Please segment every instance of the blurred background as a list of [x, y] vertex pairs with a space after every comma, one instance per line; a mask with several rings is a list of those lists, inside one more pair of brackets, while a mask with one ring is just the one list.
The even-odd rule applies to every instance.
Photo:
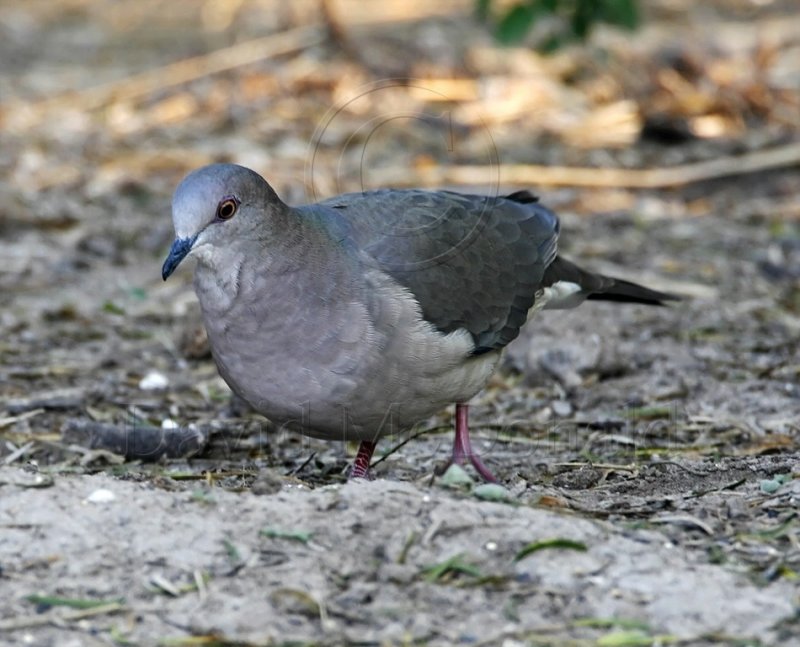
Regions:
[[[265, 645], [280, 636], [300, 638], [292, 644], [650, 645], [797, 644], [798, 460], [800, 413], [800, 5], [797, 0], [185, 0], [0, 0], [0, 487], [0, 642], [11, 644]], [[589, 303], [571, 312], [542, 312], [508, 348], [501, 368], [470, 408], [473, 445], [504, 485], [501, 505], [437, 486], [452, 443], [452, 411], [444, 411], [406, 437], [381, 439], [372, 468], [378, 483], [314, 489], [343, 481], [356, 447], [281, 432], [233, 398], [212, 363], [186, 263], [164, 284], [159, 271], [173, 237], [169, 196], [187, 171], [218, 160], [236, 162], [260, 171], [290, 205], [370, 188], [412, 186], [496, 193], [530, 189], [562, 217], [561, 252], [584, 267], [682, 294], [686, 300], [666, 308]]]
[[[208, 356], [186, 270], [164, 285], [158, 270], [172, 238], [169, 196], [184, 173], [213, 161], [232, 161], [255, 168], [291, 203], [382, 186], [418, 186], [492, 192], [531, 189], [563, 216], [563, 251], [584, 265], [687, 295], [690, 300], [670, 310], [592, 306], [571, 314], [547, 315], [509, 351], [506, 367], [479, 405], [478, 419], [495, 426], [522, 421], [528, 434], [542, 434], [553, 421], [587, 439], [599, 427], [646, 436], [648, 446], [665, 448], [664, 429], [701, 454], [744, 444], [756, 452], [790, 449], [797, 436], [800, 311], [800, 14], [795, 0], [511, 1], [206, 0], [194, 2], [71, 0], [0, 1], [0, 413], [5, 453], [44, 458], [58, 444], [64, 420], [75, 416], [114, 423], [132, 419], [149, 423], [236, 420], [242, 424]], [[620, 449], [579, 445], [571, 455]], [[402, 467], [418, 474], [428, 468], [417, 460]], [[328, 461], [338, 469], [345, 465], [341, 451]], [[648, 412], [631, 424], [629, 408]], [[279, 459], [302, 462], [308, 452]]]

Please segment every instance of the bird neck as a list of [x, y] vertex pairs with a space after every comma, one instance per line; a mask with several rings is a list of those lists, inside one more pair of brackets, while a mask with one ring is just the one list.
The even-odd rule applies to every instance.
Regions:
[[356, 259], [347, 253], [346, 244], [341, 237], [330, 231], [324, 221], [294, 209], [288, 209], [272, 216], [269, 225], [237, 238], [234, 244], [208, 251], [197, 250], [198, 262], [194, 279], [199, 293], [206, 295], [206, 305], [220, 315], [230, 310], [238, 298], [248, 299], [251, 292], [259, 301], [281, 294], [286, 308], [293, 299], [302, 302], [303, 293], [312, 294], [318, 292], [332, 294], [353, 289]]

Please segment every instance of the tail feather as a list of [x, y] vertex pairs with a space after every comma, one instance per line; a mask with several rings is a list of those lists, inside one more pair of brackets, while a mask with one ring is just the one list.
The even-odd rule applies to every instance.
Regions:
[[601, 292], [591, 293], [587, 296], [587, 300], [595, 300], [610, 301], [624, 303], [636, 303], [649, 305], [664, 306], [666, 302], [682, 300], [680, 296], [651, 289], [626, 280], [614, 279], [614, 283], [608, 288]]
[[[670, 301], [681, 300], [680, 296], [651, 289], [632, 282], [589, 272], [569, 261], [558, 256], [547, 269], [543, 278], [543, 287], [551, 287], [558, 283], [565, 282], [579, 286], [580, 302], [584, 299], [609, 301], [623, 303], [634, 303], [661, 306]], [[562, 304], [557, 303], [549, 304], [549, 307], [571, 307], [577, 304], [574, 294], [570, 299]]]

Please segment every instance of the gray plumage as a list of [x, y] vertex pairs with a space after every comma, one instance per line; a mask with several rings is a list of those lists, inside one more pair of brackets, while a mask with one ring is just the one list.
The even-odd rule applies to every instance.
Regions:
[[405, 429], [453, 402], [466, 402], [486, 384], [497, 363], [501, 349], [517, 336], [532, 309], [575, 306], [588, 297], [657, 304], [673, 297], [630, 283], [586, 272], [557, 256], [558, 218], [525, 191], [502, 197], [466, 195], [445, 191], [384, 190], [342, 195], [313, 205], [292, 208], [284, 204], [259, 174], [235, 165], [213, 165], [191, 173], [179, 186], [172, 201], [176, 240], [162, 271], [165, 280], [188, 253], [197, 258], [195, 285], [216, 363], [229, 386], [269, 419], [308, 434], [329, 438], [370, 440]]
[[514, 339], [525, 322], [547, 268], [555, 258], [558, 221], [555, 214], [533, 201], [527, 202], [501, 197], [466, 195], [446, 191], [432, 192], [417, 190], [380, 190], [342, 195], [312, 206], [299, 208], [300, 213], [315, 215], [328, 224], [336, 223], [376, 267], [410, 290], [421, 307], [424, 318], [445, 334], [463, 328], [474, 337], [477, 352], [500, 349]]

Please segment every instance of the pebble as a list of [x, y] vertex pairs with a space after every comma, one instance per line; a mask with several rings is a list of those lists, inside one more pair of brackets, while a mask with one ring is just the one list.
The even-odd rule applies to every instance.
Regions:
[[142, 390], [160, 390], [164, 389], [168, 386], [169, 382], [167, 377], [161, 373], [156, 371], [150, 371], [139, 381], [139, 388]]
[[85, 500], [86, 502], [93, 503], [106, 503], [114, 501], [116, 499], [116, 495], [111, 490], [105, 489], [97, 489], [90, 494]]
[[571, 415], [573, 411], [572, 405], [568, 401], [564, 400], [555, 400], [550, 403], [550, 406], [554, 414], [559, 417], [567, 417]]

